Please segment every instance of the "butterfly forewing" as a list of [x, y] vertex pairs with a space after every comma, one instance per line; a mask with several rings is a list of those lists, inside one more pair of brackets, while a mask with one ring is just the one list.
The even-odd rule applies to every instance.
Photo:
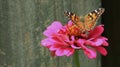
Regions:
[[105, 9], [104, 8], [100, 8], [91, 12], [85, 16], [84, 21], [85, 30], [88, 31], [92, 29], [92, 27], [93, 29], [96, 24], [99, 17], [101, 16]]
[[66, 11], [64, 13], [69, 19], [70, 17], [70, 21], [71, 19], [75, 26], [77, 26], [80, 30], [81, 31], [82, 31], [84, 27], [83, 26], [83, 22], [81, 21], [80, 20], [79, 16], [78, 16], [74, 13]]
[[66, 17], [70, 18], [70, 20], [71, 20], [75, 23], [80, 21], [80, 18], [74, 13], [67, 11], [64, 12], [65, 16], [68, 16]]

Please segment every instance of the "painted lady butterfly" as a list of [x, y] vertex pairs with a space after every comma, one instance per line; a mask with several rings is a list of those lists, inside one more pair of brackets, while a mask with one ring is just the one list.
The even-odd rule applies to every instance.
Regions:
[[98, 19], [102, 14], [105, 10], [104, 8], [100, 8], [98, 9], [93, 11], [84, 16], [83, 21], [80, 20], [82, 19], [78, 17], [80, 16], [78, 16], [74, 13], [66, 11], [65, 12], [64, 14], [69, 18], [70, 18], [71, 21], [72, 19], [72, 23], [73, 22], [75, 26], [79, 28], [80, 32], [81, 33], [89, 31], [94, 28], [96, 24]]

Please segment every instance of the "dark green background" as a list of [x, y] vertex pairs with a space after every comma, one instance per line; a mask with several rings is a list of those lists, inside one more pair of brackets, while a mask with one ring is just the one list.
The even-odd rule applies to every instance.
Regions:
[[[0, 0], [0, 67], [75, 67], [72, 56], [70, 57], [54, 57], [56, 58], [51, 57], [49, 51], [45, 48], [40, 45], [40, 40], [44, 38], [43, 34], [42, 33], [45, 29], [46, 27], [52, 23], [52, 21], [56, 20], [61, 21], [64, 25], [67, 21], [63, 14], [65, 10], [68, 10], [74, 12], [79, 15], [84, 15], [89, 12], [100, 7], [101, 7], [101, 0]], [[105, 23], [105, 29], [104, 36], [107, 36], [109, 39], [110, 46], [107, 48], [109, 53], [106, 57], [102, 57], [102, 65], [101, 62], [101, 58], [99, 54], [97, 58], [97, 59], [90, 60], [85, 56], [84, 55], [82, 51], [79, 51], [80, 56], [79, 54], [80, 59], [81, 67], [118, 67], [120, 66], [119, 62], [120, 56], [119, 45], [119, 41], [120, 33], [119, 31], [120, 25], [119, 21], [120, 23], [119, 14], [120, 16], [119, 4], [120, 3], [115, 0], [102, 0], [102, 4], [104, 8], [105, 7], [106, 10], [104, 14], [103, 15], [103, 19], [102, 21], [104, 25]]]

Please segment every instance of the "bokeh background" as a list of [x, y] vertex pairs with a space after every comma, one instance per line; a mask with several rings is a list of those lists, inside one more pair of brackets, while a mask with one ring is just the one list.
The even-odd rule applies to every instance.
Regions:
[[108, 51], [108, 55], [105, 57], [102, 56], [98, 54], [97, 58], [92, 60], [88, 59], [83, 53], [82, 51], [79, 51], [79, 55], [80, 59], [81, 67], [120, 67], [120, 45], [119, 41], [120, 33], [120, 16], [120, 6], [119, 8], [120, 1], [118, 0], [0, 0], [0, 67], [76, 67], [73, 61], [73, 56], [67, 57], [52, 57], [50, 56], [50, 52], [45, 48], [41, 46], [40, 41], [45, 38], [42, 33], [46, 28], [46, 27], [52, 23], [52, 21], [56, 20], [60, 21], [64, 24], [68, 21], [66, 17], [64, 15], [64, 11], [66, 10], [74, 12], [79, 15], [84, 15], [100, 7], [104, 7], [106, 9], [104, 14], [102, 15], [102, 19], [99, 19], [98, 23], [103, 22], [101, 23], [105, 25], [105, 30], [103, 35], [109, 38], [110, 47], [106, 47]]

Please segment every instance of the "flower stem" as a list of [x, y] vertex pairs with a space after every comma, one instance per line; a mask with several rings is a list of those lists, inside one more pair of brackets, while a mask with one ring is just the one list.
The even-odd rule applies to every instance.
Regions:
[[76, 50], [73, 56], [74, 62], [74, 64], [77, 66], [75, 67], [80, 67], [79, 57], [78, 50]]

